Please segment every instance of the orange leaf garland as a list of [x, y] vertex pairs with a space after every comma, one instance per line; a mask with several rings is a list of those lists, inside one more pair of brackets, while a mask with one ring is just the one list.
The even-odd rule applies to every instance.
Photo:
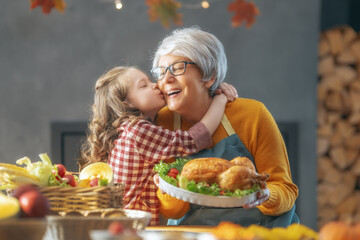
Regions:
[[40, 0], [30, 0], [30, 8], [31, 10], [40, 5]]
[[62, 0], [54, 0], [55, 8], [60, 12], [64, 13], [64, 11], [66, 7], [66, 3]]
[[51, 12], [52, 8], [54, 8], [63, 13], [66, 6], [65, 2], [62, 0], [30, 0], [30, 8], [31, 10], [39, 6], [40, 7], [42, 8], [42, 12], [45, 14], [49, 14]]
[[234, 12], [234, 14], [231, 20], [232, 24], [233, 27], [237, 27], [241, 26], [243, 21], [246, 21], [246, 28], [250, 28], [255, 21], [255, 16], [260, 14], [260, 12], [253, 2], [247, 2], [244, 0], [234, 0], [234, 2], [230, 3], [228, 6], [228, 11], [230, 12]]
[[176, 11], [181, 8], [181, 4], [178, 2], [174, 0], [146, 0], [146, 3], [149, 7], [148, 13], [150, 21], [155, 21], [159, 19], [160, 23], [165, 27], [168, 28], [170, 25], [170, 21], [172, 20], [173, 21], [175, 25], [182, 25], [182, 14], [181, 14]]
[[44, 4], [42, 6], [42, 11], [44, 14], [48, 14], [50, 13], [52, 8], [55, 6], [53, 1], [49, 0], [44, 0]]
[[[171, 22], [178, 26], [183, 24], [182, 18], [182, 14], [178, 12], [182, 5], [179, 1], [175, 0], [145, 0], [145, 2], [149, 7], [148, 11], [149, 19], [151, 22], [159, 20], [162, 25], [166, 28], [170, 28]], [[248, 29], [254, 24], [256, 15], [261, 14], [255, 4], [246, 0], [233, 0], [228, 6], [228, 11], [234, 13], [231, 19], [232, 26], [237, 27], [241, 26], [244, 21]], [[53, 8], [63, 13], [65, 11], [66, 5], [65, 0], [29, 0], [31, 10], [37, 7], [41, 7], [44, 14], [49, 14]]]

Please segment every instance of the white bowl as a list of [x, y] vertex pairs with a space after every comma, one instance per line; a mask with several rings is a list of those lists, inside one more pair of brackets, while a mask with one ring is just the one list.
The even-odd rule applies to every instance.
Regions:
[[212, 207], [221, 207], [226, 208], [237, 207], [241, 207], [256, 200], [256, 196], [257, 192], [244, 196], [240, 198], [239, 197], [219, 196], [214, 196], [203, 194], [195, 193], [172, 185], [167, 182], [160, 177], [159, 178], [159, 188], [164, 192], [175, 198], [188, 202], [199, 205], [207, 206]]

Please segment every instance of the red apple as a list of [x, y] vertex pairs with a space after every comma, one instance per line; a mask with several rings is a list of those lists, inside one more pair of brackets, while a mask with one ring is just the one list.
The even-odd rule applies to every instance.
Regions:
[[28, 185], [24, 185], [20, 186], [13, 191], [11, 195], [14, 197], [18, 198], [19, 199], [21, 195], [29, 191], [33, 190], [37, 190], [36, 187], [36, 185], [30, 184], [26, 184]]
[[114, 221], [113, 223], [112, 221], [108, 228], [108, 230], [110, 233], [110, 234], [115, 236], [116, 235], [123, 233], [125, 229], [122, 223], [117, 221]]
[[29, 217], [43, 217], [50, 212], [50, 205], [48, 199], [38, 191], [36, 190], [31, 190], [22, 194], [19, 199], [20, 204], [21, 208], [28, 218]]

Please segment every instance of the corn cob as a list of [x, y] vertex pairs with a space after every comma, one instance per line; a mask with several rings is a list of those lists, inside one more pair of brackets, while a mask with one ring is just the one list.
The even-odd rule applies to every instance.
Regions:
[[35, 176], [31, 175], [27, 170], [21, 167], [11, 164], [4, 163], [0, 163], [0, 189], [14, 188], [22, 184], [39, 184], [39, 179]]
[[1, 163], [0, 164], [0, 169], [4, 169], [13, 170], [20, 172], [23, 172], [25, 174], [29, 172], [26, 169], [13, 164]]

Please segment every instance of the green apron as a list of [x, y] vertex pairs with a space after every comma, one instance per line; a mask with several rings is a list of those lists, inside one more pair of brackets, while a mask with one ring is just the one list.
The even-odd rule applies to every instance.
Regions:
[[[191, 204], [190, 211], [186, 213], [183, 217], [177, 220], [171, 219], [168, 220], [168, 225], [210, 225], [215, 226], [224, 221], [228, 221], [245, 226], [253, 224], [261, 225], [269, 228], [278, 227], [285, 227], [293, 223], [299, 223], [299, 219], [295, 212], [295, 205], [287, 212], [279, 216], [273, 216], [265, 215], [257, 208], [246, 209], [241, 207], [235, 208], [226, 208], [210, 207]], [[231, 160], [236, 157], [241, 156], [248, 157], [254, 164], [254, 158], [237, 135], [231, 125], [225, 114], [221, 122], [229, 136], [222, 140], [211, 149], [205, 149], [190, 156], [190, 158], [213, 157], [217, 157], [229, 160]], [[174, 129], [181, 129], [181, 122], [180, 115], [175, 114], [174, 123]]]

